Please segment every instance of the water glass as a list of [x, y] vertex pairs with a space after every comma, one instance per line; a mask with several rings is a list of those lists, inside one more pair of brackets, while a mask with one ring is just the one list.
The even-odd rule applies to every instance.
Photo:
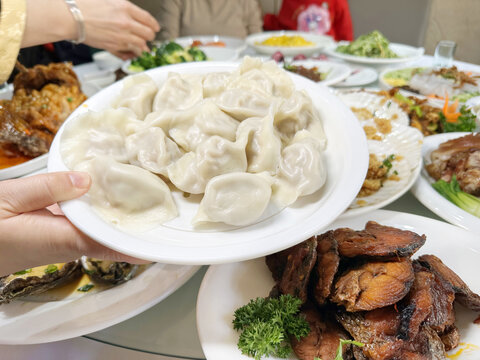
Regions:
[[434, 59], [434, 67], [440, 68], [443, 67], [451, 67], [452, 65], [456, 48], [456, 44], [454, 41], [446, 40], [441, 40], [437, 45], [435, 50]]

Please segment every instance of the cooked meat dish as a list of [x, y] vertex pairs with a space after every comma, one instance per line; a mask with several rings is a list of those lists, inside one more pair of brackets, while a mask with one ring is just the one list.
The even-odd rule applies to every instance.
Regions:
[[353, 340], [363, 343], [363, 347], [348, 345], [343, 348], [344, 359], [372, 360], [410, 360], [446, 359], [446, 351], [456, 348], [460, 341], [459, 331], [455, 324], [455, 300], [473, 311], [480, 311], [480, 296], [472, 292], [463, 280], [434, 255], [423, 255], [412, 261], [411, 256], [425, 243], [426, 237], [413, 232], [386, 226], [370, 221], [362, 231], [344, 228], [329, 231], [279, 253], [267, 256], [266, 260], [276, 284], [269, 296], [278, 296], [282, 294], [300, 295], [303, 302], [301, 311], [311, 328], [309, 335], [300, 339], [290, 339], [294, 351], [300, 360], [311, 360], [318, 358], [325, 360], [334, 360], [340, 339]]
[[14, 94], [11, 100], [0, 100], [0, 145], [12, 152], [16, 152], [31, 157], [35, 157], [48, 152], [51, 143], [58, 129], [71, 112], [81, 104], [87, 97], [80, 91], [80, 85], [76, 75], [73, 70], [71, 64], [62, 63], [46, 65], [38, 65], [31, 69], [21, 68], [21, 72], [14, 78]]
[[425, 235], [421, 236], [413, 232], [381, 225], [373, 221], [368, 221], [364, 230], [357, 231], [347, 228], [342, 228], [334, 230], [334, 236], [338, 244], [338, 250], [341, 256], [350, 257], [364, 256], [380, 258], [389, 258], [408, 257], [412, 255], [425, 243], [426, 239]]
[[403, 259], [399, 261], [385, 262], [367, 262], [359, 266], [349, 269], [342, 274], [335, 283], [335, 290], [331, 297], [331, 301], [339, 305], [343, 305], [347, 311], [352, 312], [366, 310], [370, 310], [394, 304], [403, 298], [409, 291], [414, 279], [414, 275], [412, 265], [410, 259]]
[[358, 195], [359, 197], [363, 197], [371, 195], [378, 191], [382, 187], [384, 182], [388, 179], [388, 174], [389, 170], [387, 166], [383, 166], [383, 161], [378, 159], [375, 154], [369, 154], [369, 163], [366, 177]]
[[466, 192], [476, 196], [480, 196], [480, 133], [471, 134], [442, 143], [439, 147], [430, 154], [431, 163], [425, 166], [427, 171], [435, 180], [443, 179], [448, 183], [455, 174], [461, 189]]
[[322, 305], [326, 302], [331, 293], [333, 282], [339, 266], [340, 258], [338, 251], [338, 244], [335, 239], [333, 230], [317, 237], [317, 261], [315, 265], [315, 270], [313, 274], [314, 296], [317, 304]]

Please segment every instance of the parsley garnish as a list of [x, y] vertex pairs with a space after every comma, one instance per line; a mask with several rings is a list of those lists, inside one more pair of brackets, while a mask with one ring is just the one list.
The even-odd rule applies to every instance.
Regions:
[[83, 292], [87, 292], [93, 288], [94, 286], [94, 284], [88, 283], [83, 286], [78, 288], [77, 291]]
[[299, 311], [301, 304], [301, 300], [290, 295], [282, 295], [278, 298], [259, 298], [252, 300], [246, 305], [236, 310], [234, 314], [233, 326], [235, 330], [241, 331], [238, 346], [242, 353], [258, 360], [265, 356], [273, 356], [282, 358], [286, 358], [291, 354], [292, 350], [289, 340], [289, 336], [294, 336], [298, 339], [307, 336], [310, 330], [309, 326], [304, 317], [298, 316]]
[[27, 269], [19, 271], [14, 273], [13, 275], [21, 275], [26, 274], [32, 272], [32, 271], [31, 267], [30, 269]]
[[45, 274], [50, 274], [58, 270], [58, 267], [56, 265], [50, 264], [50, 266], [49, 264], [45, 270], [44, 269]]

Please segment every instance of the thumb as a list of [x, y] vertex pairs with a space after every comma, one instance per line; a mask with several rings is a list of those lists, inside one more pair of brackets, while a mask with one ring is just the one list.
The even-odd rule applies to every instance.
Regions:
[[25, 178], [9, 180], [0, 182], [0, 213], [4, 212], [16, 214], [42, 209], [58, 202], [74, 199], [86, 193], [91, 185], [91, 180], [89, 174], [82, 172], [59, 172], [55, 173], [43, 174]]

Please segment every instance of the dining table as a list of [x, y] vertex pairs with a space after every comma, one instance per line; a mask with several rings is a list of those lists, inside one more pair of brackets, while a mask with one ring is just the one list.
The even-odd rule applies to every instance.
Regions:
[[[34, 359], [38, 360], [59, 358], [75, 360], [80, 359], [101, 359], [105, 360], [132, 359], [192, 359], [199, 360], [205, 358], [197, 331], [196, 322], [196, 307], [197, 297], [202, 280], [209, 266], [205, 265], [201, 267], [187, 282], [172, 294], [151, 308], [129, 319], [99, 331], [93, 332], [80, 337], [50, 343], [26, 345], [0, 345], [1, 358], [12, 359]], [[381, 209], [418, 215], [437, 220], [444, 221], [418, 201], [410, 191]], [[74, 67], [80, 79], [91, 74], [100, 71], [94, 62]], [[432, 64], [433, 56], [423, 55], [419, 60], [401, 66], [428, 66]], [[458, 61], [454, 61], [455, 65], [464, 70], [480, 72], [480, 66]], [[364, 87], [376, 89], [379, 85], [378, 80]], [[380, 71], [380, 67], [375, 70]]]

